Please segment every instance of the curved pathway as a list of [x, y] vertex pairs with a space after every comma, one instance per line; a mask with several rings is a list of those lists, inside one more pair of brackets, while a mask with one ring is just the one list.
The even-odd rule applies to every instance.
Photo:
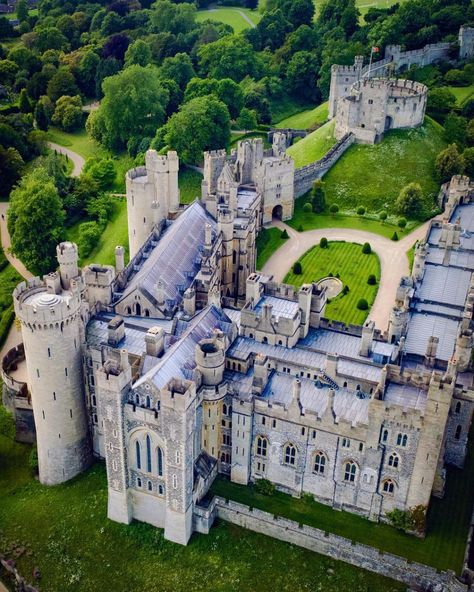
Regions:
[[256, 25], [243, 11], [239, 10], [237, 10], [238, 14], [249, 24], [251, 28], [255, 28], [256, 26]]
[[68, 156], [73, 163], [73, 168], [71, 176], [76, 177], [80, 175], [85, 163], [85, 159], [77, 153], [65, 147], [58, 144], [52, 142], [48, 142], [48, 146], [53, 150], [61, 154]]
[[380, 260], [381, 274], [379, 288], [368, 318], [374, 321], [377, 328], [385, 330], [388, 325], [390, 312], [393, 306], [397, 288], [401, 277], [409, 274], [408, 260], [406, 253], [416, 241], [425, 237], [430, 221], [425, 223], [399, 241], [395, 242], [376, 234], [349, 228], [327, 228], [298, 232], [281, 221], [274, 221], [272, 225], [282, 229], [286, 229], [290, 238], [269, 258], [263, 267], [262, 273], [273, 276], [275, 281], [281, 282], [293, 263], [324, 237], [331, 241], [339, 240], [363, 244], [368, 241]]

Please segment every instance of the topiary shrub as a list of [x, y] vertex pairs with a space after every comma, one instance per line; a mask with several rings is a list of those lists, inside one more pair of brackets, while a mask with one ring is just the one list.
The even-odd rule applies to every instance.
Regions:
[[394, 233], [391, 238], [392, 241], [398, 241], [399, 239], [397, 232], [394, 232]]
[[324, 249], [328, 248], [328, 241], [326, 237], [322, 237], [319, 244], [320, 248]]
[[341, 293], [344, 295], [347, 295], [349, 293], [350, 289], [348, 285], [344, 285], [344, 286]]
[[376, 276], [374, 274], [370, 274], [368, 277], [367, 284], [370, 285], [376, 285], [377, 281], [376, 280]]
[[366, 209], [364, 207], [360, 206], [357, 210], [357, 214], [360, 216], [362, 216], [366, 213]]
[[303, 206], [303, 212], [307, 213], [311, 213], [312, 211], [312, 204], [308, 202], [306, 202]]
[[403, 217], [398, 220], [398, 225], [400, 229], [401, 229], [405, 228], [407, 224], [407, 220]]
[[383, 222], [387, 220], [388, 214], [387, 216], [387, 212], [384, 211], [379, 214], [379, 217], [382, 222]]
[[362, 249], [362, 253], [365, 254], [371, 254], [371, 248], [370, 244], [366, 242], [366, 243], [363, 244]]
[[337, 204], [332, 204], [330, 207], [330, 211], [332, 214], [336, 214], [339, 210], [339, 208]]
[[288, 233], [286, 229], [285, 229], [281, 232], [280, 237], [282, 239], [288, 239], [289, 237]]
[[293, 273], [296, 275], [301, 275], [302, 273], [302, 266], [300, 262], [298, 261], [294, 263], [293, 268]]
[[264, 495], [270, 496], [274, 494], [275, 490], [275, 486], [273, 483], [266, 479], [258, 479], [254, 484], [254, 488], [256, 492], [261, 494]]
[[360, 311], [365, 311], [369, 308], [367, 300], [363, 299], [359, 299], [359, 300], [357, 303], [357, 309], [362, 310]]

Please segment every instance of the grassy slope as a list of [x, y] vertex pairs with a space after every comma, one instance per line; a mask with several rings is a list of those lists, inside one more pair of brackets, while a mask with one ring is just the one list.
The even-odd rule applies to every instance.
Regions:
[[468, 453], [464, 470], [448, 468], [445, 495], [443, 499], [432, 498], [428, 515], [426, 539], [421, 539], [404, 534], [385, 524], [375, 524], [353, 514], [334, 510], [330, 507], [310, 500], [306, 498], [297, 500], [282, 493], [277, 493], [270, 497], [257, 494], [252, 488], [233, 484], [223, 480], [215, 482], [212, 489], [214, 493], [273, 513], [358, 541], [395, 554], [445, 570], [450, 568], [459, 574], [461, 570], [473, 504], [472, 493], [474, 486], [474, 423], [471, 429]]
[[369, 232], [376, 233], [391, 239], [395, 231], [396, 231], [400, 239], [414, 229], [418, 224], [410, 224], [407, 229], [401, 230], [396, 226], [387, 222], [385, 223], [365, 217], [355, 216], [340, 214], [335, 215], [329, 214], [316, 214], [312, 212], [307, 213], [303, 211], [303, 207], [308, 198], [304, 196], [295, 201], [294, 217], [286, 223], [296, 230], [302, 229], [303, 231], [328, 227], [341, 228], [352, 228]]
[[449, 86], [447, 87], [450, 91], [456, 98], [457, 104], [460, 106], [470, 98], [474, 95], [474, 84], [466, 87], [459, 87]]
[[262, 16], [256, 11], [252, 11], [241, 7], [226, 7], [224, 8], [220, 8], [208, 10], [202, 10], [198, 11], [196, 19], [199, 22], [210, 20], [218, 21], [231, 26], [237, 34], [251, 26], [247, 21], [239, 12], [244, 13], [256, 26]]
[[381, 143], [373, 146], [363, 145], [353, 145], [324, 177], [327, 203], [337, 203], [342, 210], [354, 209], [362, 205], [371, 213], [386, 209], [389, 213], [394, 212], [394, 203], [401, 189], [409, 183], [415, 181], [421, 184], [427, 203], [433, 204], [439, 188], [434, 169], [434, 164], [437, 153], [445, 147], [441, 126], [427, 117], [423, 126], [412, 130], [396, 130], [388, 133]]
[[281, 231], [277, 228], [262, 228], [258, 234], [256, 246], [257, 250], [257, 261], [256, 266], [258, 270], [261, 270], [264, 265], [271, 255], [281, 246], [282, 246], [287, 239], [281, 238]]
[[40, 587], [43, 592], [66, 590], [73, 592], [95, 592], [102, 589], [120, 592], [143, 590], [166, 592], [212, 591], [217, 592], [254, 591], [257, 574], [260, 592], [318, 590], [333, 592], [349, 589], [353, 592], [377, 592], [402, 591], [404, 587], [380, 577], [267, 537], [221, 522], [207, 535], [194, 535], [187, 548], [165, 541], [161, 530], [143, 524], [121, 525], [107, 520], [107, 488], [105, 470], [101, 465], [95, 465], [90, 471], [65, 485], [50, 487], [42, 486], [30, 476], [27, 467], [29, 448], [12, 442], [0, 435], [0, 525], [0, 553], [12, 547], [26, 546], [28, 551], [17, 560], [17, 568], [28, 578], [36, 565], [40, 569], [42, 576]]
[[334, 133], [335, 121], [333, 120], [328, 122], [304, 138], [300, 140], [288, 148], [287, 152], [295, 161], [295, 167], [301, 167], [311, 163], [321, 158], [335, 143]]
[[181, 203], [186, 204], [191, 203], [196, 197], [200, 197], [201, 193], [201, 188], [202, 176], [198, 171], [181, 166], [180, 168], [178, 181], [180, 192], [180, 199]]
[[286, 118], [278, 122], [274, 127], [281, 128], [306, 129], [322, 124], [328, 119], [328, 103], [326, 102], [312, 109], [306, 110]]
[[340, 242], [330, 242], [328, 249], [322, 249], [318, 246], [313, 247], [298, 260], [301, 262], [303, 273], [297, 276], [290, 270], [283, 281], [298, 287], [306, 283], [312, 283], [330, 275], [339, 274], [341, 281], [351, 289], [347, 295], [341, 294], [328, 303], [326, 307], [325, 316], [330, 319], [341, 321], [347, 324], [363, 324], [369, 311], [358, 310], [356, 306], [359, 299], [366, 299], [370, 307], [375, 299], [378, 289], [378, 285], [367, 285], [367, 279], [370, 274], [374, 274], [379, 281], [380, 275], [380, 267], [378, 258], [376, 254], [364, 255], [359, 244]]

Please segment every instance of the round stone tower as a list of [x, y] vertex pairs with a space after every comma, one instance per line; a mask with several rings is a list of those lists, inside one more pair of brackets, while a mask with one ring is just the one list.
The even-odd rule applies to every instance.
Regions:
[[15, 312], [21, 323], [23, 341], [25, 349], [28, 378], [36, 427], [40, 482], [44, 484], [52, 485], [67, 481], [89, 466], [91, 458], [83, 383], [80, 329], [82, 321], [80, 315], [81, 301], [79, 287], [74, 279], [68, 280], [69, 290], [57, 289], [58, 294], [37, 277], [27, 283], [23, 282], [14, 291]]
[[225, 336], [217, 331], [213, 338], [209, 339], [202, 339], [196, 346], [195, 353], [195, 357], [197, 369], [201, 372], [203, 379], [203, 384], [207, 386], [217, 386], [223, 381], [223, 377], [225, 364]]

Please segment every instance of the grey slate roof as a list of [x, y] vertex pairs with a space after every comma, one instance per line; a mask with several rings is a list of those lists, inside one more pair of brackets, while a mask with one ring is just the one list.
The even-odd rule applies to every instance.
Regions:
[[122, 299], [138, 289], [153, 302], [156, 302], [157, 284], [160, 279], [163, 284], [168, 309], [180, 302], [183, 293], [192, 282], [200, 268], [200, 255], [204, 244], [205, 226], [208, 222], [216, 233], [216, 222], [206, 211], [200, 203], [196, 201], [192, 204], [165, 230], [158, 243], [141, 265], [140, 269], [131, 277], [120, 299]]
[[272, 315], [276, 318], [293, 318], [299, 313], [299, 306], [298, 302], [271, 296], [263, 296], [258, 302], [255, 308], [255, 312], [261, 314], [262, 309], [265, 304], [272, 306]]
[[396, 405], [401, 407], [405, 410], [414, 409], [421, 411], [425, 410], [427, 398], [427, 391], [413, 386], [389, 383], [386, 389], [384, 399], [385, 402], [391, 405]]
[[432, 314], [417, 313], [413, 313], [410, 319], [406, 338], [405, 351], [408, 353], [424, 356], [426, 352], [429, 336], [435, 336], [439, 338], [439, 342], [436, 357], [441, 360], [445, 361], [449, 361], [454, 351], [454, 347], [458, 328], [458, 322], [454, 320]]
[[421, 300], [423, 300], [456, 306], [463, 307], [465, 302], [467, 292], [470, 282], [471, 272], [456, 268], [434, 265], [427, 265], [423, 277], [421, 285], [416, 289], [415, 296]]

